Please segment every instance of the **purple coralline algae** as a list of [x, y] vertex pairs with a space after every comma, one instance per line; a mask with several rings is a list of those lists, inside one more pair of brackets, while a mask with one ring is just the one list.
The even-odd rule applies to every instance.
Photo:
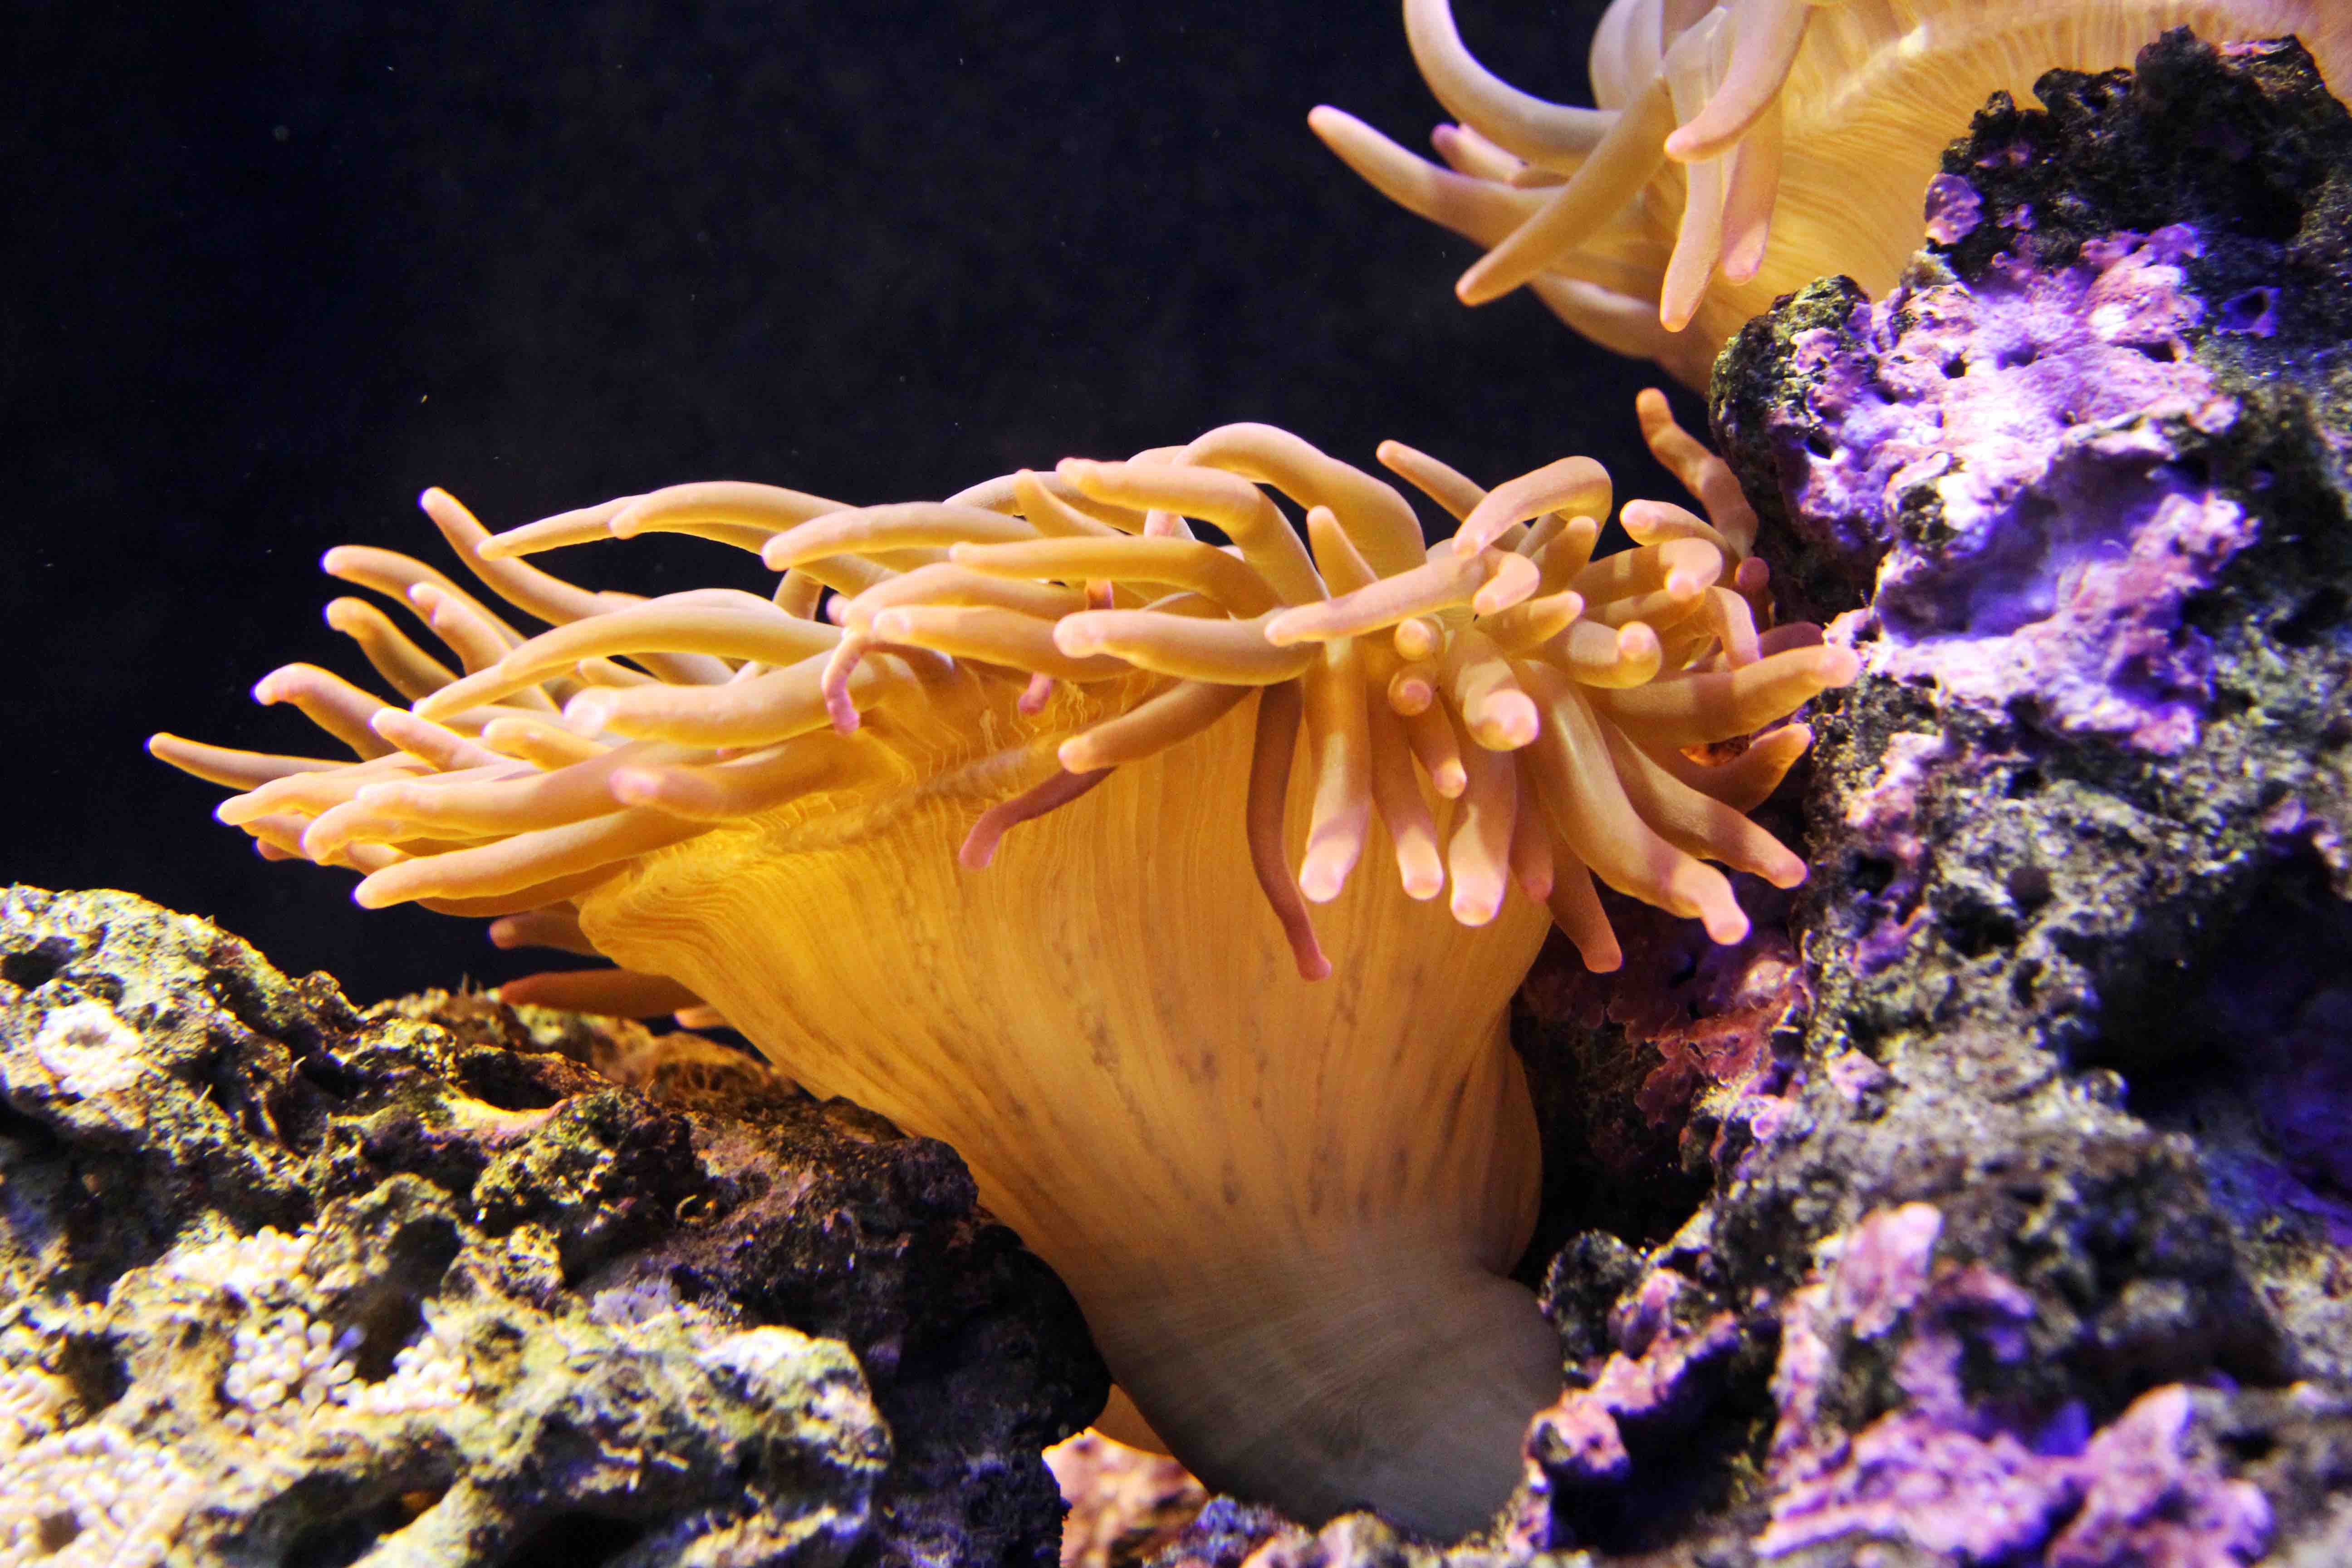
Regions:
[[1916, 1414], [1885, 1417], [1851, 1440], [1843, 1464], [1818, 1479], [1801, 1479], [1775, 1497], [1770, 1525], [1754, 1542], [1759, 1556], [1773, 1562], [1822, 1542], [1857, 1536], [1913, 1546], [1943, 1561], [1985, 1565], [2020, 1561], [2039, 1550], [2049, 1568], [2239, 1568], [2259, 1558], [2270, 1536], [2270, 1510], [2259, 1488], [2221, 1477], [2210, 1438], [2192, 1430], [2190, 1391], [2172, 1384], [2142, 1396], [2075, 1455], [2035, 1451], [2004, 1431], [1985, 1439]]
[[1857, 307], [1843, 333], [1819, 327], [1795, 335], [1790, 371], [1813, 382], [1806, 401], [1812, 417], [1842, 433], [1833, 453], [1809, 463], [1790, 503], [1794, 516], [1824, 521], [1823, 535], [1878, 555], [1872, 614], [1840, 627], [1876, 671], [1893, 679], [1933, 679], [1955, 699], [1993, 708], [2030, 697], [2061, 730], [2116, 734], [2166, 754], [2189, 744], [2209, 694], [2206, 638], [2182, 621], [2183, 607], [2253, 538], [2253, 521], [2211, 479], [2185, 472], [2177, 431], [2221, 434], [2239, 414], [2184, 344], [2207, 310], [2186, 288], [2182, 264], [2203, 248], [2190, 225], [2084, 243], [2073, 263], [2045, 270], [2012, 258], [1976, 288], [1922, 268], [1885, 300]]
[[[1571, 1368], [1571, 1378], [1590, 1378], [1535, 1418], [1527, 1444], [1528, 1476], [1506, 1538], [1520, 1552], [1571, 1543], [1558, 1528], [1559, 1496], [1622, 1483], [1632, 1477], [1634, 1453], [1643, 1453], [1653, 1464], [1709, 1412], [1733, 1357], [1744, 1347], [1745, 1336], [1733, 1313], [1718, 1312], [1688, 1329], [1670, 1321], [1647, 1324], [1635, 1332], [1618, 1323], [1617, 1345], [1596, 1368]], [[1663, 1272], [1652, 1275], [1635, 1294], [1676, 1296], [1682, 1292], [1679, 1277]]]
[[[2270, 1538], [2270, 1508], [2258, 1487], [2223, 1476], [2210, 1436], [2191, 1428], [2191, 1392], [2173, 1384], [2140, 1395], [2108, 1426], [2092, 1435], [2082, 1405], [2068, 1403], [2035, 1429], [1969, 1395], [1961, 1368], [1970, 1355], [1996, 1367], [2015, 1365], [2026, 1356], [2033, 1299], [2022, 1288], [1978, 1264], [1930, 1273], [1942, 1215], [1929, 1205], [1874, 1212], [1829, 1247], [1828, 1278], [1801, 1287], [1790, 1300], [1771, 1387], [1780, 1414], [1769, 1452], [1769, 1522], [1751, 1543], [1759, 1558], [1773, 1562], [1822, 1542], [1853, 1538], [1903, 1542], [1948, 1562], [1991, 1564], [2025, 1560], [2040, 1548], [2052, 1568], [2114, 1568], [2141, 1563], [2231, 1568], [2255, 1560]], [[1893, 1373], [1908, 1403], [1851, 1435], [1820, 1418], [1823, 1374], [1839, 1362], [1835, 1341], [1883, 1339], [1908, 1318], [1912, 1325]]]

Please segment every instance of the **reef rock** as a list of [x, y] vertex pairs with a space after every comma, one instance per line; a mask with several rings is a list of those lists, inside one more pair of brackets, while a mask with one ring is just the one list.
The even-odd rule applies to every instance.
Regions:
[[1999, 98], [1950, 153], [1929, 202], [1930, 246], [1887, 300], [1832, 279], [1786, 300], [1728, 348], [1713, 383], [1716, 432], [1764, 513], [1776, 584], [1862, 656], [1862, 679], [1819, 705], [1809, 784], [1779, 806], [1804, 834], [1814, 873], [1786, 918], [1735, 949], [1708, 949], [1666, 921], [1636, 923], [1623, 974], [1601, 980], [1547, 963], [1522, 994], [1517, 1032], [1556, 1131], [1571, 1105], [1580, 1180], [1547, 1185], [1551, 1232], [1576, 1232], [1543, 1276], [1570, 1386], [1530, 1430], [1526, 1484], [1493, 1539], [1444, 1552], [1346, 1519], [1317, 1533], [1218, 1501], [1164, 1562], [1181, 1564], [1614, 1563], [1679, 1568], [2316, 1568], [2352, 1562], [2352, 122], [2293, 42], [2213, 49], [2176, 33], [2123, 73], [2045, 76], [2035, 111]]
[[457, 995], [355, 1012], [324, 975], [289, 981], [218, 928], [118, 893], [54, 894], [20, 887], [0, 893], [0, 1564], [299, 1563], [830, 1564], [1053, 1563], [1062, 1507], [1038, 1453], [1099, 1409], [1108, 1381], [1067, 1293], [1009, 1232], [988, 1221], [955, 1154], [845, 1106], [816, 1103], [751, 1059], [716, 1047]]
[[1203, 1489], [1174, 1458], [1129, 1447], [1090, 1430], [1050, 1449], [1045, 1457], [1071, 1507], [1063, 1527], [1061, 1568], [1119, 1568], [1147, 1561], [1181, 1534], [1209, 1500]]

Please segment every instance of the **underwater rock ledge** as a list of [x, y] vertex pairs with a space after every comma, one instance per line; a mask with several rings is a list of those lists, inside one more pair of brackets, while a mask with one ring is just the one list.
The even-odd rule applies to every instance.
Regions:
[[1100, 1408], [1108, 1379], [1067, 1292], [1012, 1234], [976, 1210], [971, 1180], [953, 1152], [842, 1104], [818, 1104], [747, 1057], [652, 1043], [636, 1026], [442, 994], [355, 1012], [324, 974], [290, 981], [216, 926], [120, 893], [8, 889], [0, 904], [0, 1562], [131, 1568], [156, 1563], [443, 1563], [1051, 1564], [1063, 1509], [1038, 1454]]

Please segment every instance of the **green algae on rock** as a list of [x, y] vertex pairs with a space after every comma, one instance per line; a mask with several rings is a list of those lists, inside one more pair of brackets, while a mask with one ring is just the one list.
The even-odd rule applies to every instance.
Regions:
[[217, 927], [121, 895], [15, 889], [0, 896], [0, 1562], [239, 1561], [392, 1565], [501, 1561], [593, 1548], [599, 1563], [1051, 1563], [1061, 1507], [1037, 1453], [1099, 1407], [1107, 1382], [1067, 1295], [1008, 1233], [974, 1210], [971, 1181], [952, 1153], [847, 1107], [815, 1103], [750, 1059], [669, 1047], [642, 1087], [614, 1079], [651, 1056], [636, 1028], [447, 995], [356, 1013], [323, 974], [290, 982]]

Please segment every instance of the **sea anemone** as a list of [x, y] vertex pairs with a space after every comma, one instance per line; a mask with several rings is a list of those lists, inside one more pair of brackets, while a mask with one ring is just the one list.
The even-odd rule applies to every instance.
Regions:
[[[1434, 548], [1400, 491], [1276, 428], [1234, 424], [1178, 447], [995, 479], [941, 501], [855, 508], [763, 484], [706, 482], [631, 496], [491, 536], [448, 494], [426, 491], [423, 508], [491, 593], [555, 628], [527, 638], [446, 575], [389, 551], [336, 548], [324, 569], [393, 597], [440, 637], [460, 674], [364, 600], [337, 599], [326, 616], [413, 706], [402, 709], [308, 664], [265, 677], [257, 700], [296, 704], [361, 760], [264, 756], [156, 736], [160, 758], [241, 792], [219, 809], [272, 855], [360, 869], [359, 900], [496, 918], [495, 938], [606, 954], [623, 967], [519, 982], [509, 997], [727, 1021], [817, 1094], [845, 1096], [960, 1150], [989, 1205], [1058, 1270], [1078, 1299], [1123, 1391], [1172, 1451], [1206, 1481], [1313, 1518], [1362, 1503], [1434, 1534], [1480, 1526], [1513, 1488], [1527, 1419], [1558, 1393], [1559, 1352], [1529, 1293], [1505, 1277], [1528, 1237], [1539, 1170], [1531, 1101], [1506, 1036], [1506, 1006], [1554, 920], [1596, 970], [1619, 961], [1594, 880], [1700, 922], [1726, 942], [1748, 929], [1719, 863], [1789, 886], [1803, 862], [1747, 817], [1809, 743], [1802, 724], [1759, 731], [1856, 669], [1811, 626], [1772, 626], [1752, 516], [1730, 474], [1646, 393], [1644, 435], [1706, 511], [1636, 500], [1620, 517], [1637, 547], [1594, 559], [1612, 489], [1600, 464], [1570, 457], [1491, 489], [1394, 442], [1379, 456], [1459, 520]], [[782, 576], [772, 597], [711, 588], [645, 600], [572, 587], [520, 558], [557, 547], [662, 531], [751, 549]], [[1381, 824], [1394, 868], [1355, 870]], [[1305, 541], [1269, 489], [1303, 509]]]
[[2297, 35], [2338, 95], [2352, 56], [2352, 7], [2331, 0], [1613, 0], [1590, 53], [1594, 109], [1562, 106], [1524, 93], [1486, 70], [1464, 47], [1446, 0], [1404, 0], [1407, 41], [1432, 92], [1459, 123], [1438, 126], [1432, 138], [1445, 167], [1429, 163], [1338, 108], [1316, 108], [1308, 123], [1342, 160], [1393, 201], [1487, 247], [1455, 286], [1465, 304], [1484, 304], [1526, 284], [1567, 324], [1607, 349], [1656, 362], [1687, 384], [1701, 386], [1727, 338], [1780, 296], [1822, 276], [1845, 274], [1875, 295], [1889, 289], [1922, 239], [1924, 199], [1946, 146], [1996, 90], [2022, 100], [2049, 68], [2095, 72], [2131, 65], [2139, 49], [2176, 25], [2219, 43]]

